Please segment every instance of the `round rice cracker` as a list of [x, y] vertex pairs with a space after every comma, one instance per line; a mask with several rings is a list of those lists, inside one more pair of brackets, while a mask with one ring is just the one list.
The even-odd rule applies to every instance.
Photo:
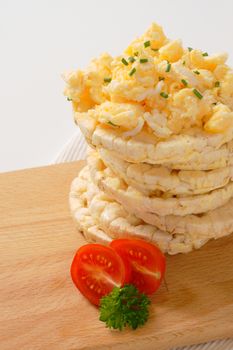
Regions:
[[108, 127], [104, 127], [97, 123], [95, 119], [91, 118], [87, 113], [75, 113], [75, 119], [86, 139], [89, 144], [95, 147], [104, 148], [116, 153], [117, 156], [129, 162], [136, 163], [145, 163], [162, 165], [172, 169], [187, 170], [208, 170], [226, 167], [233, 164], [233, 146], [232, 135], [225, 137], [220, 134], [211, 134], [195, 129], [191, 129], [185, 134], [175, 135], [163, 141], [159, 140], [152, 134], [143, 131], [132, 137], [123, 137], [119, 130]]
[[233, 198], [227, 204], [221, 207], [203, 214], [198, 215], [176, 216], [172, 215], [166, 216], [160, 216], [154, 213], [149, 212], [143, 212], [129, 209], [130, 212], [137, 217], [142, 219], [145, 222], [151, 225], [155, 225], [157, 227], [161, 230], [174, 234], [174, 233], [179, 234], [190, 235], [205, 238], [212, 238], [217, 239], [229, 235], [233, 232]]
[[118, 157], [110, 151], [100, 148], [98, 151], [99, 156], [107, 167], [108, 167], [114, 172], [116, 176], [122, 178], [128, 185], [137, 189], [148, 196], [154, 195], [159, 191], [173, 195], [184, 195], [182, 196], [201, 194], [207, 193], [215, 189], [223, 187], [233, 180], [233, 166], [207, 171], [202, 171], [176, 170], [167, 168], [162, 166], [142, 163], [137, 164], [128, 162]]
[[158, 245], [163, 252], [169, 254], [188, 253], [194, 249], [198, 249], [214, 236], [205, 237], [199, 233], [194, 234], [190, 233], [182, 234], [170, 233], [160, 230], [154, 226], [147, 224], [142, 220], [127, 212], [122, 205], [114, 201], [96, 187], [91, 181], [88, 167], [85, 167], [73, 181], [71, 187], [69, 198], [71, 212], [74, 220], [79, 231], [83, 233], [87, 241], [108, 244], [112, 239], [121, 238], [139, 238], [144, 239]]
[[233, 196], [233, 182], [231, 182], [224, 187], [210, 192], [211, 193], [191, 196], [179, 196], [167, 197], [167, 195], [159, 196], [147, 196], [133, 187], [127, 185], [124, 181], [120, 179], [112, 172], [110, 168], [106, 167], [95, 151], [88, 156], [88, 164], [92, 180], [99, 188], [111, 198], [122, 204], [126, 209], [132, 212], [147, 212], [154, 213], [160, 216], [176, 215], [177, 216], [184, 216], [192, 214], [200, 214], [217, 208], [226, 204]]

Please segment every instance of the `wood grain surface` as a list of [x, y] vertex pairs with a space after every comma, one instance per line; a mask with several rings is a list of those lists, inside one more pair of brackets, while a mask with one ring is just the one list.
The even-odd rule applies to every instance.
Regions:
[[98, 319], [98, 310], [87, 302], [79, 293], [72, 283], [69, 274], [70, 263], [77, 248], [85, 242], [80, 234], [76, 232], [69, 213], [68, 196], [70, 183], [84, 163], [78, 162], [3, 174], [0, 175], [0, 350], [48, 350], [112, 349], [121, 350], [141, 349], [164, 350], [176, 346], [197, 343], [225, 337], [233, 337], [233, 236], [210, 242], [200, 250], [186, 255], [180, 255], [167, 258], [167, 270], [166, 279], [168, 290], [163, 285], [153, 299], [150, 318], [146, 326], [135, 331], [109, 331]]

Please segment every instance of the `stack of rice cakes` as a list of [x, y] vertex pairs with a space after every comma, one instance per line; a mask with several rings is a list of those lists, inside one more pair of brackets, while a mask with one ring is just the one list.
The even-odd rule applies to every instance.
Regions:
[[161, 27], [153, 23], [145, 34], [132, 42], [122, 55], [113, 59], [107, 53], [92, 61], [85, 71], [72, 72], [65, 77], [67, 84], [65, 95], [72, 101], [75, 119], [92, 149], [88, 154], [87, 165], [72, 183], [70, 195], [70, 203], [71, 211], [78, 228], [84, 235], [88, 241], [107, 243], [115, 238], [126, 237], [138, 237], [154, 242], [165, 252], [171, 254], [184, 253], [199, 248], [212, 238], [216, 239], [233, 233], [233, 71], [225, 64], [226, 54], [210, 56], [200, 50], [184, 49], [180, 41], [167, 39]]

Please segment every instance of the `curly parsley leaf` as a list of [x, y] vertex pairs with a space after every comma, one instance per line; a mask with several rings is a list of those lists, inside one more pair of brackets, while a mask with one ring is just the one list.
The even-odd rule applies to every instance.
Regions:
[[110, 328], [122, 330], [124, 327], [128, 326], [133, 329], [135, 329], [145, 324], [148, 319], [149, 313], [148, 308], [150, 304], [150, 299], [146, 295], [139, 292], [135, 286], [128, 284], [121, 288], [115, 287], [111, 293], [101, 299], [100, 306], [100, 315], [99, 320], [105, 322], [107, 328]]

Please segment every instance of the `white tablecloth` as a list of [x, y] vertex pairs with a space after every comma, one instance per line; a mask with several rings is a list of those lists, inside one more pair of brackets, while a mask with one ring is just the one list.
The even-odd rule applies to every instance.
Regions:
[[[86, 153], [87, 145], [82, 134], [79, 129], [78, 129], [71, 139], [66, 143], [57, 156], [54, 161], [54, 163], [60, 163], [73, 161], [87, 158], [86, 157]], [[233, 350], [233, 339], [229, 339], [225, 340], [219, 340], [203, 344], [195, 345], [187, 347], [178, 348], [174, 348], [170, 350]]]

